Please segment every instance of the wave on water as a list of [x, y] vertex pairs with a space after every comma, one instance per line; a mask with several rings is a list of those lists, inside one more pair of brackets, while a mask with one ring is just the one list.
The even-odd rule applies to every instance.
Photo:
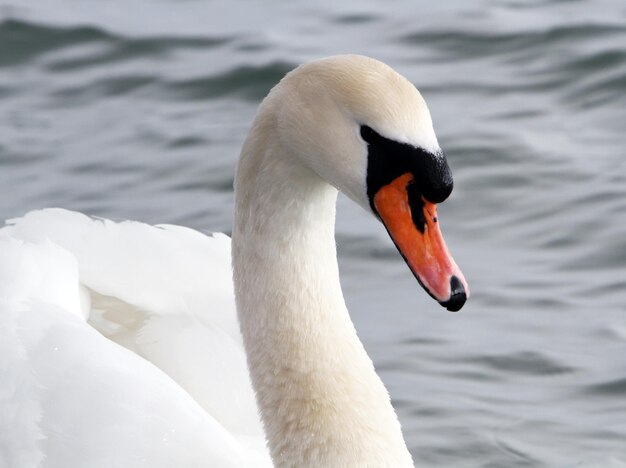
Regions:
[[167, 54], [171, 50], [182, 48], [208, 48], [220, 46], [230, 42], [230, 38], [157, 37], [143, 38], [124, 37], [93, 26], [69, 26], [65, 27], [53, 26], [13, 19], [9, 19], [0, 22], [0, 43], [4, 44], [0, 51], [0, 66], [9, 66], [27, 62], [40, 55], [58, 49], [80, 45], [99, 43], [112, 46], [108, 53], [92, 58], [92, 61], [69, 61], [61, 62], [51, 67], [52, 70], [67, 70], [139, 56]]
[[[242, 46], [231, 37], [129, 37], [111, 33], [100, 28], [88, 26], [56, 27], [16, 20], [0, 21], [0, 67], [13, 67], [28, 64], [42, 68], [43, 72], [52, 77], [50, 97], [63, 100], [68, 103], [97, 97], [116, 96], [148, 89], [151, 96], [178, 101], [218, 98], [232, 96], [242, 99], [257, 102], [289, 71], [298, 64], [292, 62], [277, 60], [263, 62], [255, 65], [243, 64], [223, 70], [220, 65], [212, 68], [210, 55], [214, 49], [227, 49], [230, 45]], [[198, 71], [191, 73], [189, 77], [171, 76], [163, 64], [177, 61], [176, 54], [197, 53], [199, 62], [206, 56], [206, 66], [198, 66]], [[68, 80], [66, 76], [85, 73], [83, 79]], [[70, 52], [62, 53], [66, 48]]]

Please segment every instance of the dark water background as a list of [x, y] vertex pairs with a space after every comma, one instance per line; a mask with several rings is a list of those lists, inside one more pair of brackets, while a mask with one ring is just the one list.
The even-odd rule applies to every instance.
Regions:
[[445, 236], [472, 287], [472, 298], [460, 314], [448, 314], [421, 291], [378, 223], [341, 198], [338, 216], [338, 243], [344, 289], [356, 325], [392, 396], [417, 467], [626, 467], [626, 3], [622, 0], [567, 1], [541, 0], [415, 2], [408, 0], [384, 2], [227, 1], [148, 1], [0, 0], [0, 219], [45, 206], [62, 206], [101, 216], [183, 224], [203, 230], [230, 232], [233, 166], [259, 100], [284, 73], [303, 61], [340, 52], [366, 53], [387, 62], [415, 83], [428, 101], [439, 138], [454, 171], [457, 188], [439, 212]]

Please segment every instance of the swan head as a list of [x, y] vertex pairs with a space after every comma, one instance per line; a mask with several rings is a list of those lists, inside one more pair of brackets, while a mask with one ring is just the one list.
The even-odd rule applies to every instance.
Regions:
[[462, 273], [449, 253], [440, 231], [436, 205], [449, 197], [453, 187], [453, 178], [445, 157], [438, 144], [427, 105], [418, 90], [405, 78], [383, 63], [368, 57], [353, 55], [341, 55], [310, 62], [293, 70], [275, 87], [267, 98], [277, 116], [276, 129], [282, 147], [320, 177], [334, 186], [382, 221], [398, 249], [419, 282], [430, 295], [450, 311], [461, 309], [469, 294], [469, 289]]

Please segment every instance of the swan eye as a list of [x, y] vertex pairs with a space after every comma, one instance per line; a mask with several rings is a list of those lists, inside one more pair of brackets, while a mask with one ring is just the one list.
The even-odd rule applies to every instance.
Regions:
[[373, 129], [366, 125], [362, 125], [360, 128], [360, 133], [362, 138], [368, 143], [372, 143], [372, 142], [378, 135]]

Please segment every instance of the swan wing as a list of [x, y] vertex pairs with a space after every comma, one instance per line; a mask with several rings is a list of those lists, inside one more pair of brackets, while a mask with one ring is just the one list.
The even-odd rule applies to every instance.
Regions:
[[0, 231], [0, 367], [3, 377], [0, 392], [0, 467], [7, 466], [104, 466], [257, 466], [270, 465], [248, 376], [234, 309], [230, 268], [230, 240], [224, 235], [209, 237], [189, 229], [172, 226], [149, 226], [141, 223], [98, 220], [64, 210], [52, 209], [29, 213]]

